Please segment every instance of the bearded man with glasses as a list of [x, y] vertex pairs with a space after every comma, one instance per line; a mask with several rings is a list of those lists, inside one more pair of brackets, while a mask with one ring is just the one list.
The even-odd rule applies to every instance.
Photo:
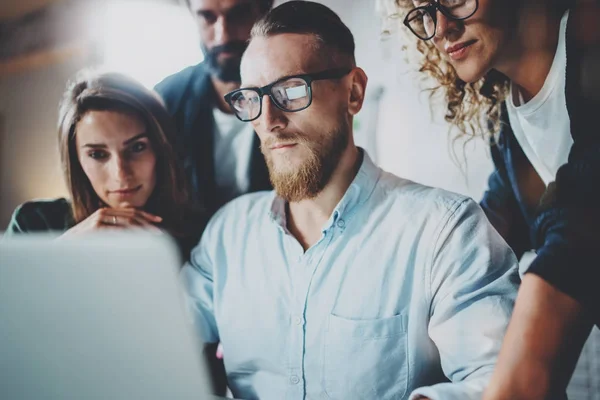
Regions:
[[222, 208], [210, 222], [188, 265], [182, 271], [187, 296], [197, 329], [204, 342], [221, 342], [229, 385], [235, 398], [288, 399], [480, 399], [493, 369], [514, 302], [518, 278], [516, 258], [475, 202], [459, 195], [413, 183], [383, 171], [352, 140], [352, 121], [363, 105], [367, 83], [366, 73], [355, 65], [353, 35], [334, 12], [321, 4], [305, 1], [289, 1], [276, 8], [255, 25], [241, 67], [242, 87], [224, 96], [239, 119], [251, 123], [257, 133], [275, 191], [244, 195]]

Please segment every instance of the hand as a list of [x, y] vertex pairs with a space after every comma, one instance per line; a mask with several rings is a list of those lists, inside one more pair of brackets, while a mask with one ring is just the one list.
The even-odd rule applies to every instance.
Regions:
[[222, 344], [220, 342], [216, 350], [216, 358], [222, 360], [224, 357]]
[[86, 219], [67, 231], [63, 236], [86, 233], [103, 229], [140, 229], [146, 231], [157, 233], [163, 233], [155, 224], [160, 223], [162, 218], [138, 209], [134, 208], [128, 203], [123, 203], [117, 208], [100, 208]]

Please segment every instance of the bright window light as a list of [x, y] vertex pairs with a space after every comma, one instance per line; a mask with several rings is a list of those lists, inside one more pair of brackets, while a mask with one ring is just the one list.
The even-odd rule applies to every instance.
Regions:
[[108, 3], [102, 31], [104, 69], [124, 73], [136, 79], [146, 86], [150, 88], [167, 76], [179, 71], [188, 66], [197, 64], [203, 59], [196, 27], [187, 9], [179, 5], [139, 0], [121, 0]]

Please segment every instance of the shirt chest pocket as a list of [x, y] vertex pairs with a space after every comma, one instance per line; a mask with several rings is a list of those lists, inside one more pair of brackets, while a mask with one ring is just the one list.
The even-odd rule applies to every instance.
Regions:
[[333, 399], [401, 399], [407, 393], [407, 385], [409, 376], [407, 347], [406, 318], [403, 314], [387, 318], [364, 320], [353, 320], [344, 318], [331, 314], [329, 318], [329, 324], [325, 335], [323, 361], [323, 382], [325, 390], [329, 397]]

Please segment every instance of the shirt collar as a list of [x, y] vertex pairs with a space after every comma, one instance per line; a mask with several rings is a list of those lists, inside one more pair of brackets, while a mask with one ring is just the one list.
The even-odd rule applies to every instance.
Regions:
[[[348, 219], [356, 210], [356, 209], [367, 201], [374, 189], [379, 179], [381, 173], [381, 169], [373, 163], [367, 152], [363, 148], [358, 148], [362, 158], [361, 167], [339, 203], [338, 203], [329, 219], [322, 230], [326, 231], [340, 219]], [[287, 204], [285, 200], [275, 194], [269, 215], [272, 221], [281, 227], [287, 232], [286, 223], [286, 214]]]

